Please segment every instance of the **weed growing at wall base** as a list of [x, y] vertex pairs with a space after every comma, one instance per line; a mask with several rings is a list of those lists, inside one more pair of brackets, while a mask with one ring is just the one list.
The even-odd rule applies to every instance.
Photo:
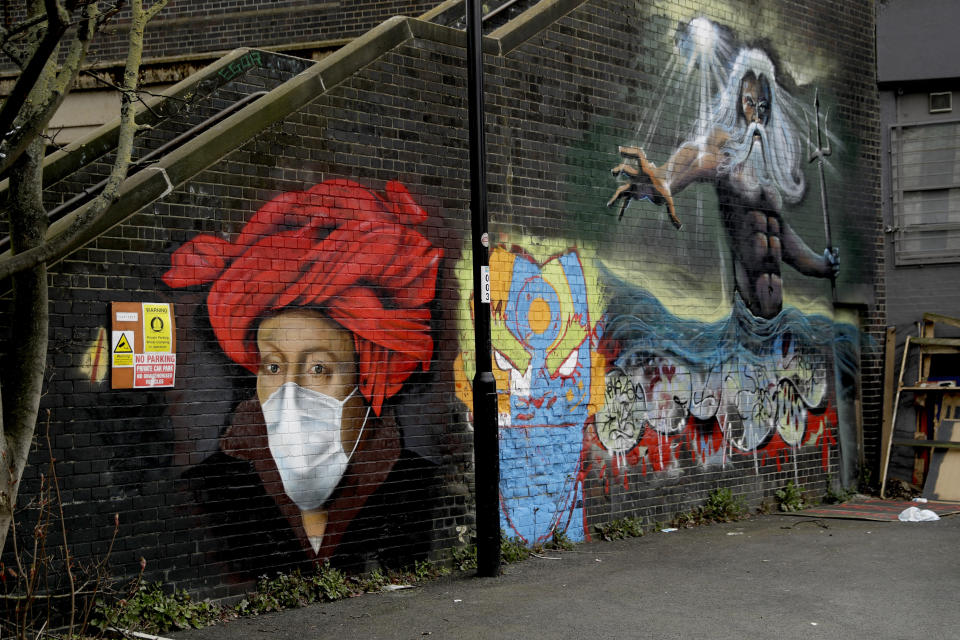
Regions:
[[544, 549], [563, 551], [571, 550], [574, 548], [575, 544], [565, 533], [559, 530], [554, 530], [549, 542], [544, 545]]
[[311, 603], [337, 600], [349, 596], [353, 591], [344, 573], [324, 563], [315, 574], [304, 576], [299, 570], [288, 574], [278, 574], [272, 578], [265, 576], [260, 578], [256, 592], [241, 600], [236, 609], [237, 615], [253, 615], [303, 606]]
[[102, 600], [98, 601], [96, 615], [91, 623], [102, 630], [115, 629], [138, 629], [151, 633], [205, 627], [225, 617], [225, 611], [217, 605], [208, 601], [196, 602], [183, 590], [166, 593], [159, 582], [140, 586], [132, 597], [119, 600], [116, 604], [108, 605]]
[[249, 594], [234, 607], [222, 607], [209, 601], [193, 601], [185, 591], [165, 592], [159, 583], [141, 586], [133, 596], [110, 604], [100, 602], [94, 624], [103, 631], [111, 628], [141, 631], [154, 634], [190, 628], [200, 628], [224, 620], [241, 616], [252, 616], [299, 607], [314, 603], [335, 601], [354, 595], [379, 591], [390, 584], [415, 584], [435, 579], [450, 572], [447, 568], [428, 562], [417, 562], [410, 570], [385, 572], [378, 570], [359, 576], [350, 576], [324, 563], [315, 573], [306, 575], [299, 571], [260, 578], [255, 592]]
[[742, 497], [734, 495], [730, 488], [718, 488], [709, 494], [704, 504], [688, 512], [678, 513], [671, 522], [672, 526], [678, 528], [687, 528], [715, 522], [730, 522], [744, 518], [747, 513], [746, 506]]
[[826, 491], [822, 501], [826, 504], [839, 504], [849, 501], [857, 492], [852, 489], [846, 489], [842, 487], [834, 487], [834, 482], [832, 477], [828, 476], [826, 483]]
[[715, 522], [728, 522], [740, 519], [746, 514], [746, 507], [742, 497], [734, 495], [730, 488], [718, 488], [709, 494], [706, 503], [700, 508], [704, 519]]
[[501, 530], [501, 561], [508, 564], [522, 561], [528, 558], [531, 552], [524, 542], [518, 538], [508, 538], [505, 531]]
[[789, 481], [784, 488], [776, 490], [775, 495], [780, 511], [789, 512], [799, 511], [806, 507], [802, 490], [794, 484], [793, 481]]
[[451, 553], [451, 559], [453, 566], [456, 570], [463, 571], [473, 570], [477, 568], [477, 549], [476, 545], [467, 545], [469, 546], [454, 548]]
[[644, 536], [643, 519], [638, 517], [626, 517], [626, 518], [615, 520], [609, 523], [595, 526], [596, 531], [602, 540], [609, 541], [618, 540]]

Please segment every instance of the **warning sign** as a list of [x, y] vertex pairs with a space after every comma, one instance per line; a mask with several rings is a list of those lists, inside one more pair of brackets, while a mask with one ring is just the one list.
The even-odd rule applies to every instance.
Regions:
[[144, 353], [170, 353], [172, 340], [169, 304], [143, 304], [143, 319]]
[[176, 358], [176, 354], [135, 354], [134, 388], [151, 387], [165, 387], [174, 386]]
[[112, 337], [112, 367], [130, 367], [134, 365], [134, 353], [132, 345], [134, 338], [134, 331], [114, 331]]
[[111, 303], [111, 328], [112, 332], [111, 349], [111, 385], [113, 389], [164, 387], [172, 387], [175, 383], [176, 360], [175, 345], [175, 323], [172, 305], [168, 303], [119, 303]]

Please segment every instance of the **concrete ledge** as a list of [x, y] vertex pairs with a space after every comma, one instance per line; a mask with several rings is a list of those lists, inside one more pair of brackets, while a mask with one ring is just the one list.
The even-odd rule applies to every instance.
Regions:
[[324, 89], [335, 86], [344, 80], [411, 37], [412, 33], [409, 26], [410, 18], [398, 16], [386, 21], [325, 58], [318, 63], [318, 72], [323, 78]]
[[[466, 31], [418, 20], [411, 22], [410, 26], [414, 37], [429, 41], [462, 48], [466, 48]], [[484, 53], [492, 55], [499, 55], [499, 43], [489, 37], [483, 37], [483, 45]]]
[[420, 20], [427, 22], [433, 21], [433, 20], [458, 6], [466, 7], [465, 6], [464, 0], [447, 0], [440, 4], [420, 16]]
[[541, 2], [536, 5], [490, 34], [490, 37], [499, 42], [502, 55], [506, 55], [531, 38], [586, 2], [588, 0], [555, 0], [551, 2]]

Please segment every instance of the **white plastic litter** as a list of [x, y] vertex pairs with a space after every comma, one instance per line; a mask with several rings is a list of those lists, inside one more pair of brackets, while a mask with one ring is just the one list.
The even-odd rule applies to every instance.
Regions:
[[916, 522], [935, 521], [940, 519], [936, 513], [930, 510], [922, 509], [915, 507], [909, 507], [899, 514], [899, 520], [906, 522]]
[[663, 533], [669, 533], [678, 531], [678, 529], [676, 528], [664, 528], [660, 530]]
[[915, 497], [912, 501], [916, 503], [927, 503], [928, 499], [927, 498], [919, 497]]

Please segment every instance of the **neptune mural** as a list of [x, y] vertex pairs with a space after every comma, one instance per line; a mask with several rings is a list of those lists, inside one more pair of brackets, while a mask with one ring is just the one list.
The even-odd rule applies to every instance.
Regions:
[[[784, 306], [784, 264], [804, 276], [834, 280], [839, 272], [838, 254], [831, 248], [814, 252], [788, 222], [787, 210], [805, 201], [809, 189], [803, 170], [808, 152], [817, 147], [806, 128], [819, 118], [778, 84], [777, 70], [767, 52], [752, 47], [735, 48], [726, 32], [700, 17], [678, 32], [676, 42], [682, 77], [699, 88], [688, 135], [659, 166], [637, 145], [620, 146], [621, 162], [611, 170], [622, 181], [607, 204], [619, 206], [621, 220], [632, 203], [645, 202], [664, 207], [677, 233], [685, 233], [676, 195], [700, 183], [713, 189], [727, 253], [720, 276], [734, 284], [729, 315], [710, 323], [673, 314], [650, 290], [608, 272], [604, 280], [609, 299], [603, 348], [609, 359], [607, 404], [596, 420], [598, 442], [613, 455], [625, 456], [634, 446], [657, 454], [648, 462], [660, 470], [674, 460], [675, 438], [683, 438], [695, 458], [704, 463], [723, 463], [739, 453], [750, 453], [760, 463], [771, 457], [779, 463], [801, 446], [822, 443], [827, 466], [827, 447], [835, 441], [829, 427], [837, 422], [827, 398], [833, 379], [831, 359], [852, 367], [847, 346], [852, 327], [837, 332], [831, 317]], [[648, 124], [655, 131], [659, 124], [655, 119]]]

